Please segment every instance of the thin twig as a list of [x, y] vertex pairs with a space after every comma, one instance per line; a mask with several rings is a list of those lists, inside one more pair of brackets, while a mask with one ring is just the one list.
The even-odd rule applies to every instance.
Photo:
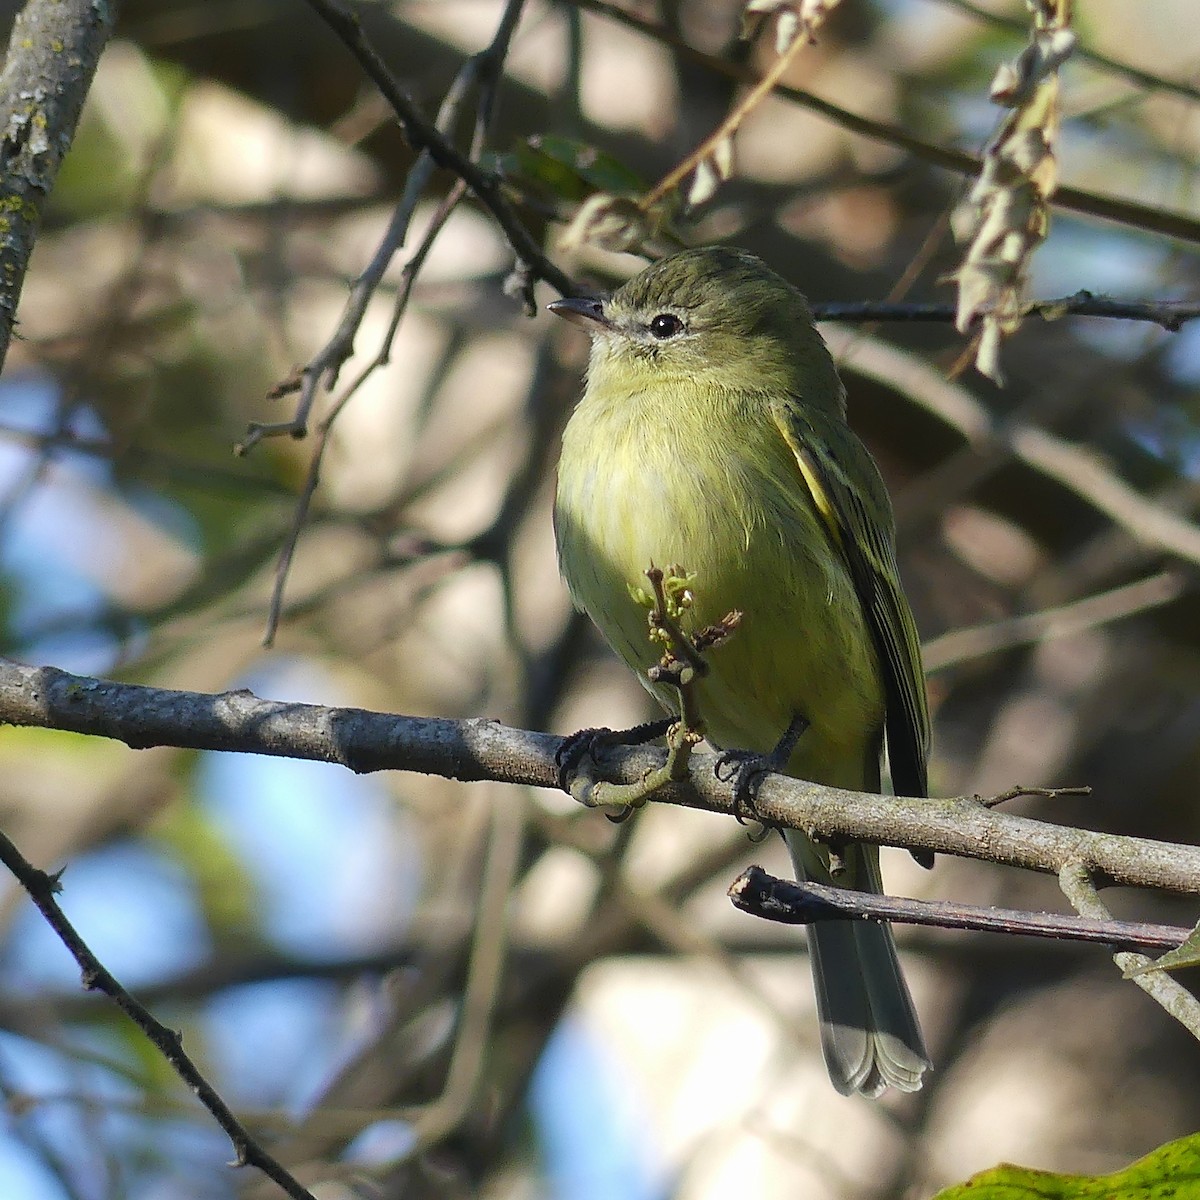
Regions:
[[[395, 254], [406, 240], [416, 206], [426, 190], [435, 166], [431, 150], [424, 148], [407, 176], [404, 192], [370, 264], [356, 280], [339, 325], [332, 338], [298, 376], [300, 395], [292, 420], [270, 424], [253, 423], [237, 452], [244, 454], [263, 437], [284, 434], [304, 436], [319, 385], [331, 389], [350, 354], [365, 312]], [[279, 553], [263, 640], [264, 646], [272, 646], [281, 618], [284, 592], [299, 538], [315, 496], [332, 427], [345, 407], [371, 375], [389, 363], [392, 347], [418, 275], [434, 243], [468, 188], [460, 177], [439, 204], [418, 247], [405, 266], [390, 322], [377, 352], [335, 402], [321, 425], [287, 536]], [[523, 9], [524, 0], [508, 0], [490, 45], [466, 61], [455, 77], [440, 106], [435, 126], [438, 135], [448, 137], [457, 121], [461, 105], [471, 87], [478, 87], [478, 97], [469, 158], [474, 163], [484, 150], [495, 106], [495, 96], [502, 67]]]
[[811, 44], [811, 28], [806, 28], [797, 34], [784, 52], [778, 55], [772, 65], [711, 132], [702, 141], [698, 147], [676, 164], [638, 203], [644, 211], [648, 211], [696, 171], [701, 163], [715, 154], [721, 144], [733, 138], [749, 115], [771, 94], [800, 52]]
[[84, 988], [106, 994], [142, 1031], [217, 1122], [233, 1143], [236, 1166], [254, 1166], [296, 1200], [316, 1200], [310, 1192], [252, 1137], [183, 1049], [181, 1035], [162, 1024], [122, 986], [97, 958], [64, 914], [54, 896], [61, 890], [58, 875], [51, 875], [32, 866], [5, 835], [0, 832], [0, 859], [22, 886], [60, 940], [72, 955], [79, 966]]
[[320, 480], [320, 473], [333, 426], [340, 414], [372, 373], [389, 361], [394, 338], [407, 307], [418, 275], [433, 245], [466, 190], [459, 180], [440, 203], [429, 224], [418, 247], [403, 269], [399, 291], [388, 330], [375, 357], [367, 363], [341, 394], [319, 426], [304, 483], [294, 509], [292, 521], [279, 553], [263, 639], [263, 646], [272, 647], [282, 614], [285, 588], [299, 537], [306, 523]]
[[[1153, 961], [1144, 955], [1122, 950], [1114, 955], [1114, 963], [1136, 984], [1200, 1041], [1200, 1001], [1166, 972], [1144, 969], [1153, 966]], [[1111, 915], [1097, 893], [1092, 873], [1084, 863], [1077, 860], [1065, 863], [1059, 873], [1060, 886], [1069, 901], [1083, 917], [1100, 921], [1111, 921]], [[1172, 948], [1178, 946], [1192, 931], [1186, 930]]]
[[[275, 398], [299, 389], [300, 396], [291, 419], [282, 422], [252, 423], [236, 451], [244, 456], [264, 437], [286, 435], [303, 438], [319, 388], [332, 389], [344, 364], [354, 352], [354, 342], [370, 302], [397, 252], [405, 243], [417, 205], [424, 194], [436, 167], [428, 147], [421, 151], [408, 174], [403, 191], [373, 257], [354, 282], [337, 329], [325, 345], [298, 374], [282, 382], [270, 393]], [[525, 0], [508, 0], [491, 44], [465, 61], [443, 98], [434, 126], [438, 134], [449, 139], [465, 96], [474, 85], [480, 89], [471, 155], [474, 162], [480, 153], [494, 108], [494, 95], [500, 71]], [[372, 370], [388, 361], [385, 354], [370, 365]]]
[[1000, 793], [988, 797], [978, 796], [974, 797], [986, 808], [994, 808], [1020, 797], [1036, 797], [1054, 800], [1064, 797], [1083, 797], [1091, 795], [1093, 789], [1088, 785], [1057, 787], [1036, 787], [1016, 785]]
[[[1166, 301], [1131, 299], [1125, 300], [1097, 296], [1085, 290], [1067, 297], [1027, 302], [1022, 308], [1023, 315], [1053, 320], [1066, 316], [1081, 316], [1144, 321], [1156, 324], [1169, 332], [1178, 332], [1186, 324], [1200, 317], [1200, 301]], [[848, 323], [882, 321], [898, 323], [952, 323], [956, 314], [953, 305], [938, 303], [894, 303], [869, 301], [865, 302], [814, 302], [811, 306], [815, 319]]]
[[[973, 176], [979, 173], [980, 160], [974, 155], [928, 142], [892, 125], [855, 114], [799, 89], [779, 84], [774, 93], [824, 117], [854, 133], [905, 150], [918, 159], [960, 174]], [[1051, 206], [1081, 213], [1200, 245], [1200, 222], [1189, 215], [1065, 185], [1056, 189]], [[680, 56], [730, 80], [754, 86], [762, 76], [754, 69], [698, 50], [668, 28], [620, 8], [606, 0], [560, 0], [600, 14], [673, 49]]]
[[727, 892], [735, 907], [751, 915], [785, 924], [808, 924], [829, 920], [863, 920], [998, 933], [1091, 943], [1126, 948], [1174, 949], [1191, 931], [1180, 927], [1077, 916], [919, 900], [866, 893], [847, 888], [776, 878], [757, 866], [751, 866], [733, 882]]
[[574, 294], [575, 288], [571, 280], [546, 257], [504, 197], [500, 181], [461, 153], [425, 116], [392, 74], [366, 37], [357, 18], [334, 0], [307, 0], [310, 6], [325, 20], [379, 89], [397, 117], [410, 144], [419, 150], [427, 150], [436, 163], [461, 178], [484, 207], [488, 210], [504, 232], [519, 261], [527, 266], [534, 277], [544, 280], [563, 295]]

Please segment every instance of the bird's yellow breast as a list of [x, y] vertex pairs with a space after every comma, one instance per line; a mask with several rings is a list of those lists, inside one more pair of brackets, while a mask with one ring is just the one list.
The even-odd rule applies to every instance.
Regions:
[[[710, 672], [700, 687], [701, 708], [712, 740], [721, 747], [770, 751], [797, 714], [811, 722], [790, 763], [793, 774], [843, 787], [875, 787], [884, 702], [877, 658], [851, 578], [813, 500], [794, 456], [774, 422], [766, 398], [756, 393], [694, 388], [687, 380], [636, 390], [607, 387], [594, 376], [564, 435], [555, 511], [560, 564], [575, 603], [589, 614], [614, 649], [641, 676], [659, 655], [648, 640], [646, 611], [630, 597], [630, 588], [644, 588], [646, 567], [679, 565], [696, 574], [692, 628], [715, 622], [733, 608], [745, 614], [736, 635], [709, 655]], [[671, 708], [671, 693], [655, 693]]]

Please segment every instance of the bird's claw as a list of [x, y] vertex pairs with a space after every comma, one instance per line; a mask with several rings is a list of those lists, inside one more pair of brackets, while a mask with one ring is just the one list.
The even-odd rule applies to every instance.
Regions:
[[756, 802], [757, 789], [763, 777], [776, 768], [769, 757], [751, 752], [734, 750], [724, 751], [718, 756], [713, 772], [719, 782], [729, 784], [733, 793], [734, 805], [734, 815], [739, 824], [745, 825], [750, 821], [762, 823], [757, 811]]
[[570, 793], [570, 782], [584, 758], [589, 757], [595, 759], [597, 752], [613, 739], [614, 735], [613, 731], [605, 726], [580, 730], [564, 739], [555, 753], [558, 786], [562, 791]]

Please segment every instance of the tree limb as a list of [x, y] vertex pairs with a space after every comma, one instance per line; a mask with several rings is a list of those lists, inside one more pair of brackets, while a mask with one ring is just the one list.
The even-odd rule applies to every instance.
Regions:
[[102, 52], [111, 35], [117, 17], [117, 0], [30, 0], [15, 17], [0, 81], [0, 274], [0, 367], [6, 358], [28, 263], [36, 238], [42, 209], [73, 139], [82, 107]]
[[[57, 729], [117, 739], [135, 748], [165, 745], [187, 748], [255, 753], [339, 763], [359, 773], [385, 769], [413, 771], [466, 781], [494, 780], [556, 789], [558, 769], [554, 757], [563, 740], [553, 735], [511, 728], [487, 719], [424, 718], [266, 700], [244, 690], [214, 695], [163, 689], [76, 676], [51, 667], [35, 667], [0, 659], [0, 723]], [[1105, 883], [1200, 894], [1200, 848], [1054, 825], [989, 809], [976, 798], [914, 799], [842, 791], [779, 775], [765, 776], [756, 796], [757, 815], [766, 823], [808, 830], [832, 841], [860, 841], [956, 855], [1057, 875], [1067, 863], [1080, 862]], [[694, 755], [689, 779], [658, 792], [655, 800], [733, 816], [739, 807], [733, 793], [714, 774], [715, 755]], [[603, 771], [606, 779], [630, 782], [662, 764], [662, 750], [614, 747], [604, 754]]]

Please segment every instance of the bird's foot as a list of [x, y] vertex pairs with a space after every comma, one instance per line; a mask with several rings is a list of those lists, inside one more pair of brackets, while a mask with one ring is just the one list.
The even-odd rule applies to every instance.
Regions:
[[763, 827], [762, 833], [754, 835], [757, 841], [766, 836], [766, 827], [757, 810], [757, 793], [764, 777], [772, 773], [785, 770], [798, 741], [809, 725], [807, 718], [797, 714], [790, 723], [782, 738], [767, 755], [741, 750], [723, 751], [718, 757], [714, 773], [719, 782], [731, 784], [734, 800], [734, 814], [739, 823], [744, 824], [750, 819]]
[[[719, 782], [729, 784], [733, 793], [734, 815], [739, 824], [745, 825], [752, 820], [763, 827], [765, 837], [765, 828], [758, 814], [756, 804], [757, 792], [763, 778], [779, 768], [772, 756], [739, 750], [721, 751], [713, 768], [714, 775]], [[760, 835], [754, 834], [755, 838], [761, 840]]]
[[674, 723], [670, 717], [628, 729], [615, 731], [607, 728], [591, 728], [582, 730], [565, 738], [555, 755], [559, 787], [580, 802], [590, 807], [603, 807], [609, 810], [606, 814], [614, 823], [624, 821], [645, 803], [651, 793], [663, 783], [658, 771], [651, 772], [640, 781], [629, 784], [619, 784], [596, 778], [596, 771], [605, 750], [610, 747], [642, 745], [666, 734]]

